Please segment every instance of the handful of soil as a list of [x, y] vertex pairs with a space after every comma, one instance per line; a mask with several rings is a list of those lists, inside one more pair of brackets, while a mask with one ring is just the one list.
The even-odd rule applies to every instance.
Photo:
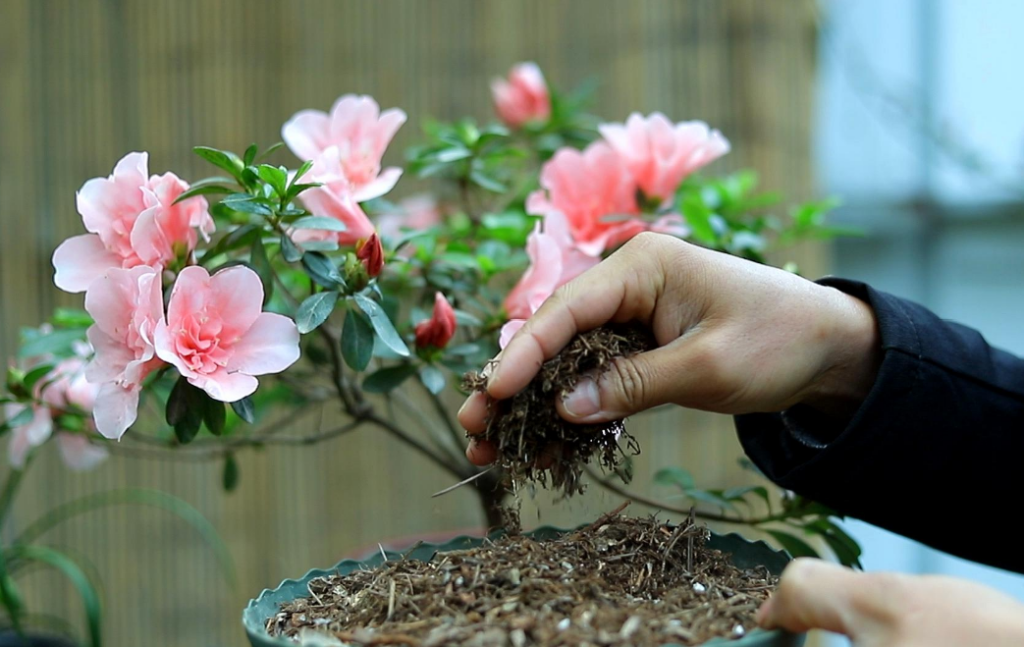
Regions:
[[[486, 431], [477, 438], [491, 442], [496, 449], [496, 461], [515, 489], [526, 482], [535, 482], [561, 490], [567, 496], [584, 490], [580, 479], [584, 466], [596, 457], [606, 469], [615, 470], [627, 455], [639, 453], [639, 445], [626, 431], [622, 420], [599, 424], [575, 424], [564, 421], [555, 408], [556, 401], [571, 392], [583, 377], [592, 377], [599, 380], [616, 358], [625, 357], [654, 348], [656, 344], [648, 330], [636, 324], [601, 327], [578, 335], [557, 355], [544, 363], [537, 375], [525, 389], [511, 398], [492, 403]], [[465, 389], [486, 392], [487, 377], [481, 373], [467, 375], [464, 379]]]
[[607, 516], [594, 525], [552, 540], [537, 540], [521, 535], [504, 537], [477, 548], [435, 554], [429, 561], [395, 558], [374, 569], [314, 579], [308, 586], [310, 596], [285, 604], [265, 625], [269, 634], [297, 639], [312, 634], [342, 641], [317, 644], [491, 647], [524, 647], [555, 644], [570, 647], [589, 645], [644, 647], [672, 643], [696, 645], [716, 637], [738, 638], [755, 627], [754, 613], [778, 582], [764, 567], [742, 570], [733, 565], [728, 555], [706, 547], [707, 530], [688, 522], [674, 528], [653, 518], [608, 520]]

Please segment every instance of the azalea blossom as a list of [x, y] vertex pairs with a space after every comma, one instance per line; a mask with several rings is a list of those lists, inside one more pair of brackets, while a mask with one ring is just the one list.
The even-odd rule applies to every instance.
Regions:
[[110, 269], [90, 286], [85, 298], [85, 306], [95, 323], [87, 330], [87, 336], [96, 353], [85, 370], [85, 378], [91, 383], [100, 385], [93, 410], [97, 430], [106, 438], [119, 439], [136, 420], [139, 397], [143, 379], [164, 363], [156, 356], [154, 337], [157, 327], [163, 320], [163, 300], [160, 271], [148, 266], [139, 266], [129, 269]]
[[527, 62], [512, 66], [507, 79], [495, 78], [490, 85], [496, 112], [503, 122], [513, 128], [517, 128], [528, 122], [545, 122], [551, 117], [551, 99], [549, 90], [541, 70], [535, 63]]
[[286, 316], [261, 311], [264, 293], [261, 281], [255, 271], [243, 266], [233, 266], [211, 275], [202, 266], [191, 266], [182, 270], [175, 281], [168, 304], [166, 320], [158, 323], [154, 335], [154, 343], [158, 358], [173, 365], [193, 385], [205, 391], [211, 397], [222, 402], [235, 402], [253, 393], [259, 384], [255, 376], [284, 371], [300, 357], [299, 334], [294, 322]]
[[442, 222], [442, 215], [438, 204], [434, 197], [428, 194], [418, 194], [402, 200], [398, 203], [399, 212], [381, 215], [376, 220], [378, 232], [386, 239], [395, 240], [401, 237], [404, 231], [421, 231], [436, 226]]
[[457, 324], [454, 310], [441, 291], [435, 293], [435, 302], [431, 318], [420, 322], [415, 327], [415, 340], [417, 348], [423, 349], [430, 348], [444, 349], [455, 334]]
[[295, 114], [282, 128], [282, 139], [299, 159], [315, 161], [308, 176], [316, 182], [340, 183], [357, 203], [384, 195], [394, 187], [403, 172], [395, 166], [381, 170], [381, 160], [392, 138], [406, 120], [406, 115], [401, 109], [393, 108], [382, 112], [373, 97], [348, 94], [339, 98], [334, 104], [329, 114], [316, 110], [304, 110]]
[[358, 203], [353, 197], [344, 181], [336, 181], [306, 190], [300, 195], [300, 199], [308, 211], [317, 216], [326, 216], [339, 221], [346, 227], [343, 231], [300, 229], [291, 232], [292, 239], [299, 244], [309, 241], [334, 241], [343, 246], [356, 244], [360, 240], [369, 238], [375, 231], [372, 223]]
[[671, 200], [682, 181], [690, 174], [727, 153], [730, 148], [729, 143], [719, 131], [710, 129], [706, 123], [698, 121], [683, 122], [674, 124], [663, 114], [656, 112], [645, 118], [638, 113], [631, 114], [625, 124], [604, 124], [599, 127], [602, 136], [622, 158], [627, 169], [645, 195], [665, 201]]
[[206, 240], [214, 230], [214, 223], [208, 212], [208, 202], [201, 196], [192, 197], [177, 204], [172, 204], [190, 186], [172, 173], [148, 176], [148, 153], [133, 152], [118, 161], [110, 177], [90, 179], [77, 193], [77, 209], [89, 234], [69, 238], [58, 247], [53, 256], [55, 272], [54, 282], [61, 289], [71, 292], [82, 292], [108, 269], [141, 266], [164, 267], [170, 262], [191, 252], [196, 246], [199, 232]]
[[502, 328], [499, 344], [503, 349], [511, 337], [555, 290], [598, 263], [600, 259], [581, 252], [572, 239], [564, 215], [555, 211], [544, 219], [543, 228], [539, 222], [527, 240], [526, 250], [530, 259], [530, 265], [518, 283], [507, 296], [503, 306], [511, 320]]
[[[54, 415], [71, 409], [86, 414], [91, 414], [100, 387], [86, 381], [84, 375], [86, 360], [81, 356], [74, 356], [60, 362], [46, 375], [39, 379], [35, 388], [35, 403], [8, 403], [3, 406], [4, 418], [9, 422], [29, 408], [33, 413], [28, 421], [11, 429], [8, 450], [8, 462], [16, 469], [23, 469], [29, 452], [47, 441], [54, 432]], [[107, 451], [102, 447], [93, 444], [81, 433], [57, 432], [56, 442], [65, 463], [72, 469], [81, 470], [91, 469], [107, 457]]]
[[530, 195], [527, 201], [527, 211], [532, 214], [547, 216], [557, 213], [563, 215], [577, 247], [586, 253], [595, 256], [648, 228], [646, 223], [637, 217], [640, 213], [636, 200], [636, 185], [620, 157], [608, 144], [599, 141], [591, 144], [583, 151], [563, 147], [542, 167], [540, 178], [541, 188]]

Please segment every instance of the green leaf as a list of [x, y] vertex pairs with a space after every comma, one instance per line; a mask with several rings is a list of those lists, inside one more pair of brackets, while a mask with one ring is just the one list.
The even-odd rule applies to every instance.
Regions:
[[508, 187], [496, 179], [489, 176], [478, 170], [475, 170], [470, 173], [470, 180], [479, 186], [489, 191], [497, 193], [503, 193], [508, 191]]
[[229, 453], [225, 457], [222, 475], [222, 483], [223, 489], [227, 492], [233, 492], [237, 487], [240, 476], [240, 470], [236, 459], [233, 454]]
[[862, 549], [857, 542], [835, 523], [826, 518], [819, 518], [803, 525], [804, 531], [809, 534], [822, 536], [842, 565], [860, 569], [862, 566], [859, 559], [862, 553]]
[[290, 227], [294, 229], [306, 229], [327, 231], [342, 232], [347, 229], [344, 223], [334, 218], [327, 216], [304, 216], [291, 223]]
[[447, 164], [451, 163], [472, 157], [473, 153], [468, 149], [464, 147], [450, 147], [442, 150], [433, 155], [431, 159], [436, 162], [443, 164]]
[[774, 530], [764, 530], [771, 536], [794, 558], [803, 557], [810, 557], [819, 558], [818, 552], [806, 542], [800, 538], [791, 534], [785, 532]]
[[257, 144], [253, 143], [246, 149], [243, 155], [243, 162], [245, 166], [251, 165], [254, 161], [258, 152], [258, 148]]
[[307, 251], [302, 257], [302, 264], [311, 278], [317, 283], [324, 287], [331, 289], [346, 285], [344, 279], [331, 259], [319, 252], [313, 252]]
[[309, 171], [313, 164], [313, 160], [305, 160], [302, 164], [297, 170], [291, 181], [293, 189], [297, 182]]
[[250, 262], [252, 269], [256, 272], [260, 279], [264, 289], [263, 304], [266, 305], [272, 297], [274, 288], [274, 273], [267, 256], [265, 247], [261, 237], [258, 236], [254, 238], [250, 254]]
[[64, 328], [85, 328], [91, 325], [94, 321], [87, 311], [81, 309], [60, 307], [55, 310], [53, 317], [53, 321], [54, 325]]
[[359, 307], [368, 317], [379, 339], [389, 348], [400, 356], [404, 357], [409, 355], [409, 350], [381, 306], [369, 298], [361, 294], [355, 294], [354, 299]]
[[674, 486], [686, 491], [695, 488], [695, 481], [689, 471], [679, 467], [668, 467], [657, 471], [654, 476], [654, 482], [661, 485]]
[[266, 164], [263, 164], [258, 167], [258, 174], [261, 179], [272, 187], [277, 195], [283, 197], [287, 195], [287, 173], [283, 169]]
[[62, 572], [76, 589], [83, 602], [91, 647], [101, 647], [102, 643], [100, 599], [96, 588], [79, 565], [65, 554], [50, 547], [35, 545], [15, 545], [6, 550], [5, 558], [9, 560], [18, 559], [46, 564]]
[[277, 142], [266, 149], [257, 159], [252, 161], [258, 161], [266, 158], [279, 149], [283, 147], [283, 142]]
[[442, 392], [446, 384], [446, 379], [444, 374], [436, 367], [429, 365], [425, 365], [420, 368], [419, 373], [420, 380], [429, 391], [435, 395]]
[[280, 237], [281, 253], [286, 262], [291, 263], [299, 261], [302, 257], [303, 251], [298, 248], [287, 233], [282, 233]]
[[718, 237], [711, 223], [711, 213], [699, 196], [695, 194], [685, 196], [683, 200], [682, 211], [693, 238], [706, 245], [712, 245], [716, 243]]
[[719, 492], [710, 490], [705, 490], [697, 488], [691, 488], [684, 491], [685, 495], [692, 500], [706, 503], [738, 513], [739, 511], [732, 502], [722, 496]]
[[235, 580], [234, 569], [229, 550], [218, 534], [215, 528], [200, 512], [183, 500], [163, 491], [140, 488], [126, 488], [89, 494], [52, 508], [25, 528], [12, 544], [19, 545], [27, 545], [32, 544], [47, 532], [69, 519], [113, 505], [140, 505], [164, 510], [185, 522], [196, 531], [215, 554], [226, 579], [233, 584]]
[[209, 195], [220, 195], [233, 193], [233, 189], [218, 185], [206, 185], [204, 186], [195, 186], [182, 193], [174, 200], [173, 205], [196, 196]]
[[172, 426], [180, 443], [187, 444], [195, 438], [203, 421], [207, 397], [204, 392], [190, 384], [185, 376], [180, 376], [171, 392], [166, 405], [165, 414], [167, 423]]
[[263, 198], [257, 198], [248, 194], [242, 193], [234, 193], [222, 200], [220, 203], [235, 211], [268, 217], [273, 215], [273, 210], [267, 205], [260, 201]]
[[226, 421], [226, 408], [224, 403], [211, 398], [207, 397], [204, 409], [204, 422], [208, 430], [215, 436], [219, 436], [223, 433]]
[[374, 330], [371, 324], [361, 312], [355, 308], [350, 308], [346, 315], [343, 327], [341, 341], [341, 351], [346, 364], [358, 372], [364, 371], [372, 358], [374, 343]]
[[454, 311], [457, 324], [461, 326], [470, 326], [479, 327], [483, 325], [483, 322], [476, 316], [462, 310], [456, 309]]
[[228, 233], [219, 239], [202, 257], [200, 264], [205, 264], [214, 258], [222, 254], [248, 244], [261, 234], [262, 228], [253, 224], [245, 224]]
[[192, 149], [198, 156], [210, 163], [228, 172], [236, 179], [241, 179], [241, 172], [245, 165], [235, 154], [230, 152], [202, 146], [197, 146]]
[[249, 424], [255, 424], [255, 408], [251, 396], [246, 396], [245, 398], [231, 403], [232, 408], [236, 415]]
[[295, 319], [298, 330], [301, 334], [307, 334], [322, 325], [329, 317], [333, 311], [339, 296], [338, 292], [331, 290], [318, 292], [307, 298], [301, 303], [296, 312]]
[[397, 387], [408, 378], [417, 373], [417, 367], [411, 364], [402, 364], [402, 365], [391, 367], [381, 369], [367, 376], [363, 383], [363, 388], [366, 392], [373, 393], [385, 393], [390, 391]]
[[59, 354], [71, 348], [72, 343], [85, 338], [85, 331], [81, 329], [57, 330], [51, 333], [39, 336], [22, 345], [18, 354], [20, 358], [26, 358], [49, 354]]
[[31, 392], [33, 388], [39, 381], [53, 370], [54, 366], [49, 364], [44, 364], [34, 368], [27, 373], [26, 374], [22, 382], [26, 391]]

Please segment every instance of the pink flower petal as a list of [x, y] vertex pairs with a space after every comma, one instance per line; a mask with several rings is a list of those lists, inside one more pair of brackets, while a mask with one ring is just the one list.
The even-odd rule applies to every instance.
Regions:
[[375, 180], [358, 188], [353, 195], [353, 199], [357, 202], [364, 202], [384, 195], [391, 191], [402, 175], [402, 169], [395, 167], [389, 167], [381, 172]]
[[92, 325], [87, 332], [88, 340], [97, 351], [85, 370], [85, 376], [88, 381], [95, 384], [117, 380], [124, 372], [129, 363], [135, 360], [135, 353], [125, 344], [112, 338], [100, 329], [97, 325]]
[[215, 311], [224, 326], [221, 336], [227, 338], [244, 334], [257, 320], [261, 312], [264, 295], [262, 283], [259, 277], [253, 270], [243, 266], [233, 266], [216, 273], [209, 278], [209, 291], [207, 307]]
[[52, 262], [55, 269], [54, 282], [58, 288], [68, 292], [76, 293], [86, 291], [91, 283], [109, 269], [121, 266], [121, 257], [107, 250], [99, 236], [94, 234], [88, 234], [68, 238], [54, 252]]
[[501, 330], [499, 340], [499, 345], [501, 349], [504, 349], [515, 334], [526, 323], [526, 319], [513, 319], [504, 324]]
[[254, 393], [258, 386], [258, 380], [254, 377], [240, 372], [230, 373], [224, 369], [213, 374], [189, 378], [190, 383], [203, 390], [213, 399], [224, 402], [235, 402]]
[[304, 110], [295, 114], [282, 128], [282, 139], [295, 156], [303, 160], [314, 160], [329, 144], [330, 119], [325, 112], [314, 110]]
[[96, 399], [96, 405], [93, 411], [93, 416], [97, 431], [106, 438], [117, 440], [121, 438], [127, 429], [136, 421], [139, 398], [139, 389], [123, 387], [113, 382], [107, 382], [102, 385]]
[[240, 372], [251, 375], [261, 375], [271, 373], [278, 373], [286, 369], [299, 359], [299, 334], [295, 323], [287, 317], [272, 313], [262, 313], [232, 349], [233, 355], [226, 368], [230, 372]]

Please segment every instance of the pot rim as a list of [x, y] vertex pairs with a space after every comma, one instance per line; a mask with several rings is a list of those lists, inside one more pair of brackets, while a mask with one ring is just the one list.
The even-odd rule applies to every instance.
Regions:
[[[402, 552], [386, 549], [383, 553], [377, 552], [360, 559], [345, 558], [330, 568], [312, 568], [299, 578], [285, 578], [275, 588], [265, 588], [257, 597], [250, 600], [242, 614], [242, 624], [251, 643], [267, 647], [296, 647], [297, 643], [282, 638], [270, 636], [265, 629], [265, 622], [270, 617], [262, 607], [272, 597], [280, 593], [283, 589], [305, 585], [313, 579], [334, 574], [346, 568], [350, 571], [360, 566], [378, 566], [385, 554], [388, 559], [402, 557]], [[737, 639], [716, 638], [704, 643], [700, 647], [796, 647], [803, 644], [804, 634], [798, 635], [779, 630], [765, 630], [758, 628]], [[712, 541], [720, 544], [752, 547], [765, 553], [773, 564], [763, 564], [774, 574], [794, 558], [786, 551], [777, 549], [762, 540], [753, 541], [735, 532], [722, 534], [711, 531]], [[424, 542], [417, 545], [416, 550], [446, 552], [474, 546], [485, 536], [460, 534], [441, 544]], [[554, 537], [569, 533], [589, 525], [583, 524], [575, 528], [561, 528], [549, 525], [541, 526], [524, 534], [531, 536]], [[502, 531], [488, 534], [486, 538], [501, 537]], [[666, 643], [661, 647], [684, 647], [673, 643]]]

